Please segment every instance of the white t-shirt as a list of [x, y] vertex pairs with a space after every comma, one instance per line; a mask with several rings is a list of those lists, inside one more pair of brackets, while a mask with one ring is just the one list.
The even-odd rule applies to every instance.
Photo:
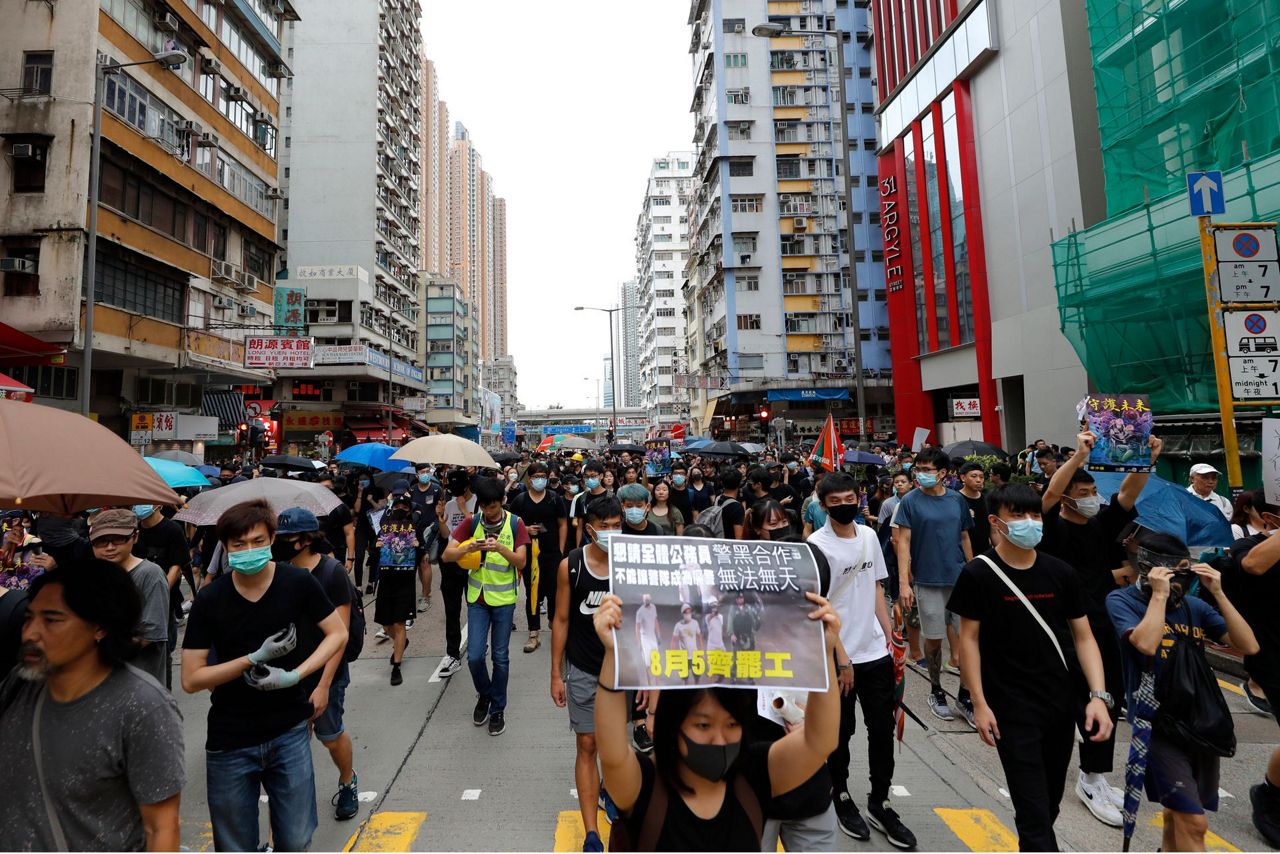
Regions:
[[698, 650], [698, 636], [701, 629], [696, 621], [690, 620], [686, 622], [682, 620], [676, 623], [673, 633], [673, 638], [679, 641], [678, 648], [689, 651]]
[[1229, 521], [1233, 512], [1232, 503], [1225, 497], [1215, 492], [1210, 492], [1209, 496], [1201, 496], [1195, 492], [1194, 487], [1188, 486], [1187, 491], [1196, 497], [1213, 504]]
[[641, 605], [637, 610], [635, 620], [639, 630], [642, 643], [656, 644], [657, 612], [656, 606], [651, 604], [647, 606]]
[[476, 508], [476, 497], [473, 493], [466, 503], [465, 509], [456, 498], [449, 498], [444, 507], [444, 512], [447, 522], [449, 532], [453, 531], [457, 526], [474, 515]]
[[840, 639], [852, 663], [859, 664], [878, 660], [889, 655], [885, 633], [876, 614], [876, 600], [880, 593], [876, 583], [888, 577], [881, 547], [874, 531], [863, 525], [856, 525], [856, 536], [850, 540], [837, 536], [829, 522], [811, 535], [806, 542], [822, 551], [830, 566], [832, 586], [827, 597], [841, 619]]

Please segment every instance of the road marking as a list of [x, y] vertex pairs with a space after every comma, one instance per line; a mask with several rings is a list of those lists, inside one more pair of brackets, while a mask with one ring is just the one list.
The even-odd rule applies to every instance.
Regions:
[[[586, 834], [580, 810], [567, 810], [559, 812], [558, 816], [553, 851], [558, 852], [581, 852]], [[597, 816], [598, 831], [607, 851], [610, 831], [610, 826], [602, 809]]]
[[910, 793], [905, 786], [899, 785], [891, 785], [890, 789], [893, 796], [898, 797], [906, 797], [910, 796]]
[[349, 840], [343, 850], [358, 852], [396, 852], [409, 850], [427, 817], [426, 812], [381, 812], [371, 815]]
[[378, 795], [377, 791], [362, 791], [358, 793], [358, 802], [367, 803], [375, 801]]
[[[439, 663], [428, 680], [429, 683], [436, 683], [442, 681], [442, 679], [452, 677], [441, 677], [441, 670], [448, 655], [442, 657]], [[461, 628], [459, 648], [465, 664], [466, 647], [468, 632], [467, 624], [463, 624]]]
[[1018, 852], [1018, 838], [988, 809], [957, 809], [935, 808], [934, 812], [944, 821], [952, 832], [972, 851], [1007, 852]]
[[576, 788], [571, 788], [569, 791], [570, 797], [575, 800], [579, 799], [578, 798], [578, 792]]
[[1218, 794], [1220, 798], [1234, 798], [1235, 796], [1229, 792], [1224, 789], [1220, 788], [1218, 790]]
[[1235, 684], [1219, 678], [1217, 681], [1220, 687], [1243, 697], [1245, 694], [1244, 690], [1239, 686]]
[[[1205, 850], [1209, 852], [1240, 852], [1241, 850], [1211, 831], [1205, 832]], [[1156, 812], [1153, 816], [1151, 823], [1154, 826], [1163, 828], [1163, 812]]]
[[1010, 798], [1011, 797], [1007, 789], [1000, 787], [998, 790], [999, 794], [1006, 798]]
[[481, 789], [467, 789], [462, 792], [461, 796], [461, 800], [469, 800], [473, 801], [479, 799], [481, 793]]

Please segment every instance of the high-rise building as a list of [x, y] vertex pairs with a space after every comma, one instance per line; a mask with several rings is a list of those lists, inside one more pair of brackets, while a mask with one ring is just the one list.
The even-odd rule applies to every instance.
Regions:
[[607, 409], [613, 407], [615, 399], [615, 386], [613, 370], [613, 358], [606, 356], [603, 360], [603, 388], [601, 406]]
[[447, 270], [448, 261], [449, 177], [449, 133], [447, 104], [440, 98], [438, 73], [433, 61], [423, 58], [421, 107], [422, 123], [421, 190], [421, 230], [422, 270], [442, 276]]
[[508, 355], [507, 260], [507, 204], [504, 198], [495, 198], [492, 235], [494, 258], [494, 274], [491, 286], [491, 296], [487, 303], [492, 307], [491, 316], [492, 357], [498, 359]]
[[[750, 440], [762, 435], [757, 413], [764, 407], [794, 423], [788, 438], [814, 437], [830, 412], [842, 418], [856, 412], [851, 399], [855, 370], [863, 370], [870, 416], [890, 413], [888, 377], [856, 363], [855, 325], [862, 326], [863, 343], [876, 340], [878, 329], [865, 327], [858, 296], [875, 296], [875, 276], [869, 269], [855, 294], [849, 272], [845, 144], [841, 124], [841, 37], [835, 28], [838, 0], [769, 4], [768, 17], [758, 0], [691, 0], [689, 16], [695, 90], [693, 99], [696, 187], [688, 207], [690, 252], [684, 285], [688, 358], [696, 381], [691, 418], [695, 430]], [[753, 28], [766, 22], [804, 33], [770, 37], [753, 35]], [[859, 247], [863, 260], [879, 260], [878, 247]]]
[[429, 425], [451, 432], [464, 432], [477, 426], [479, 413], [479, 327], [473, 308], [457, 284], [447, 279], [428, 275], [426, 279], [426, 311], [422, 315], [422, 333], [427, 346], [426, 363], [429, 408], [424, 419]]
[[[400, 405], [401, 397], [421, 397], [428, 389], [419, 348], [419, 272], [422, 262], [422, 92], [423, 48], [417, 4], [406, 0], [382, 0], [354, 5], [337, 0], [311, 0], [312, 17], [289, 28], [287, 44], [297, 77], [286, 98], [285, 159], [290, 198], [287, 241], [290, 285], [306, 288], [308, 329], [316, 339], [318, 371], [282, 371], [276, 399], [299, 409], [339, 404], [354, 435], [397, 439], [408, 437], [412, 419]], [[397, 420], [390, 437], [385, 436], [388, 410]]]
[[[280, 98], [290, 73], [281, 44], [285, 22], [298, 19], [291, 3], [149, 2], [102, 0], [92, 3], [4, 3], [0, 55], [9, 58], [0, 85], [0, 188], [0, 351], [7, 354], [5, 371], [35, 387], [37, 400], [57, 407], [80, 408], [85, 333], [82, 312], [86, 260], [95, 72], [101, 62], [114, 67], [105, 72], [98, 190], [90, 409], [101, 423], [123, 434], [132, 411], [175, 412], [175, 441], [183, 442], [183, 418], [201, 414], [204, 394], [232, 384], [271, 383], [268, 372], [244, 368], [243, 337], [268, 326], [278, 265], [277, 229]], [[162, 68], [153, 55], [175, 49], [186, 53], [186, 62]], [[226, 411], [221, 426], [227, 432], [244, 414]]]
[[452, 225], [449, 257], [451, 274], [460, 284], [477, 310], [481, 329], [481, 355], [485, 362], [505, 354], [507, 329], [506, 310], [506, 205], [504, 199], [494, 198], [494, 180], [483, 168], [483, 161], [466, 128], [460, 122], [456, 124], [450, 158], [451, 199], [449, 215]]
[[640, 356], [639, 362], [640, 404], [649, 415], [652, 431], [659, 433], [686, 419], [688, 402], [684, 389], [674, 388], [674, 374], [686, 371], [683, 291], [684, 267], [688, 252], [686, 208], [692, 187], [693, 151], [674, 151], [654, 160], [648, 180], [636, 231], [636, 263], [640, 313], [639, 334]]
[[639, 406], [642, 396], [640, 382], [640, 351], [641, 306], [638, 280], [633, 279], [622, 283], [619, 288], [618, 312], [614, 321], [615, 349], [619, 362], [618, 375], [618, 399], [621, 406]]

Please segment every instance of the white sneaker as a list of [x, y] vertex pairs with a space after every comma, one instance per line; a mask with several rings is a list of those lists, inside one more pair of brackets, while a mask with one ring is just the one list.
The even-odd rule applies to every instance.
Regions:
[[417, 606], [416, 610], [419, 612], [425, 612], [429, 605], [427, 597], [419, 596], [417, 602]]
[[1112, 787], [1106, 784], [1100, 785], [1092, 785], [1086, 784], [1082, 777], [1078, 776], [1075, 791], [1076, 795], [1087, 807], [1094, 817], [1104, 824], [1114, 827], [1122, 827], [1123, 821], [1120, 812], [1113, 802]]
[[1107, 788], [1111, 797], [1111, 801], [1115, 805], [1117, 809], [1123, 811], [1124, 807], [1124, 793], [1122, 789], [1114, 786], [1108, 785]]
[[383, 643], [391, 640], [390, 635], [386, 632], [385, 628], [379, 628], [374, 637], [378, 643]]
[[438, 674], [442, 677], [451, 676], [459, 671], [462, 667], [462, 663], [460, 659], [451, 656], [447, 656], [442, 663]]
[[185, 613], [189, 613], [193, 606], [193, 600], [187, 600], [182, 603], [181, 609]]

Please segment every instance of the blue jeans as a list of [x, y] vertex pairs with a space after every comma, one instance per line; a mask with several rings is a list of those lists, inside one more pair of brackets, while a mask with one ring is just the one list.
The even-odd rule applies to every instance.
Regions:
[[207, 793], [215, 851], [259, 851], [259, 804], [260, 788], [268, 795], [273, 847], [275, 851], [307, 851], [318, 822], [310, 739], [307, 723], [303, 722], [279, 736], [260, 745], [217, 751], [206, 751], [206, 769]]
[[[480, 696], [489, 700], [491, 713], [504, 711], [507, 703], [507, 689], [509, 674], [509, 648], [516, 604], [496, 607], [478, 603], [468, 605], [468, 623], [467, 654], [469, 667], [476, 690]], [[486, 654], [490, 634], [492, 634], [493, 660], [492, 679], [487, 668]]]

